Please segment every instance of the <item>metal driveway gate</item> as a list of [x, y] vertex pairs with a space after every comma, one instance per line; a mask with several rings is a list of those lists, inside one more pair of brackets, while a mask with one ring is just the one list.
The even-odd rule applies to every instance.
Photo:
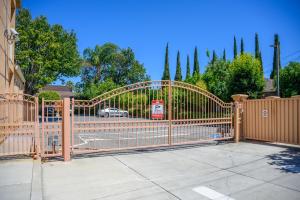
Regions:
[[39, 138], [38, 129], [39, 125], [38, 118], [38, 101], [37, 97], [19, 93], [9, 93], [5, 94], [1, 94], [0, 97], [0, 156], [21, 155], [33, 155], [39, 153]]
[[141, 82], [116, 89], [101, 95], [91, 100], [72, 100], [71, 127], [71, 149], [73, 154], [79, 153], [116, 150], [151, 147], [164, 146], [176, 144], [186, 144], [197, 143], [210, 140], [219, 140], [228, 139], [233, 137], [232, 119], [232, 103], [225, 103], [215, 96], [207, 91], [200, 88], [183, 82], [171, 81], [157, 81]]

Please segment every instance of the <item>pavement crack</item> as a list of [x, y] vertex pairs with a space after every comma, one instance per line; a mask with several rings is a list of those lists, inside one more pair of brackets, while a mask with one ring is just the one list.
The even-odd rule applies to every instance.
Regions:
[[131, 167], [125, 163], [121, 160], [114, 156], [111, 156], [115, 159], [121, 163], [129, 169], [143, 178], [148, 181], [157, 186], [166, 192], [174, 197], [179, 200], [183, 200], [182, 199], [174, 194], [170, 191], [165, 188], [156, 182], [145, 176], [141, 173], [135, 169]]

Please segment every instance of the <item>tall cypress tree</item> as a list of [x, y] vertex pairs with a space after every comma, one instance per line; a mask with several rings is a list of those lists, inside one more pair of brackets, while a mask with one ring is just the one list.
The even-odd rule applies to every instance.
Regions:
[[[275, 34], [274, 37], [274, 46], [273, 63], [273, 69], [270, 75], [270, 78], [273, 79], [277, 74], [277, 64], [279, 64], [279, 71], [281, 69], [280, 52], [280, 43], [278, 34]], [[278, 50], [278, 55], [277, 53]], [[279, 63], [278, 62], [279, 60]]]
[[212, 64], [217, 60], [217, 57], [214, 49], [213, 51], [212, 62], [211, 60]]
[[258, 58], [261, 64], [261, 70], [263, 73], [263, 68], [262, 57], [261, 52], [259, 52], [259, 58]]
[[255, 58], [259, 60], [261, 65], [261, 69], [263, 72], [263, 68], [262, 59], [261, 52], [259, 46], [259, 42], [258, 35], [259, 34], [255, 33]]
[[176, 69], [176, 73], [174, 79], [176, 81], [182, 81], [181, 65], [180, 62], [180, 53], [178, 50], [177, 55]]
[[186, 76], [185, 80], [187, 80], [191, 77], [190, 70], [190, 66], [189, 55], [187, 55], [187, 59], [186, 72]]
[[193, 71], [193, 75], [199, 75], [200, 73], [200, 68], [199, 64], [198, 57], [197, 47], [195, 47], [194, 54], [194, 64], [193, 68], [194, 66]]
[[260, 50], [259, 49], [259, 44], [258, 35], [259, 34], [255, 33], [255, 58], [258, 59], [259, 59]]
[[224, 48], [223, 53], [223, 60], [226, 61], [226, 50]]
[[243, 55], [244, 53], [244, 45], [243, 38], [241, 38], [241, 47], [240, 51], [241, 49], [240, 54]]
[[234, 49], [233, 47], [234, 55], [234, 60], [237, 56], [237, 45], [236, 38], [234, 35]]
[[168, 43], [167, 43], [165, 55], [165, 59], [164, 70], [162, 78], [162, 80], [170, 80], [170, 76], [169, 63], [168, 48]]

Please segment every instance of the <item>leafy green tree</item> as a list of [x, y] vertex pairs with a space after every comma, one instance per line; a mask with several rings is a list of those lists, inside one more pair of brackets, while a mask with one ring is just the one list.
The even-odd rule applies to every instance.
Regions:
[[287, 66], [280, 70], [280, 87], [281, 93], [283, 97], [289, 97], [295, 95], [300, 95], [300, 63], [298, 62], [290, 62]]
[[261, 70], [263, 73], [263, 67], [262, 56], [261, 52], [259, 52], [259, 56], [258, 60], [260, 61], [261, 66]]
[[42, 91], [38, 93], [39, 103], [41, 103], [43, 98], [45, 99], [43, 100], [59, 100], [61, 99], [60, 94], [56, 91]]
[[82, 70], [82, 81], [92, 83], [101, 83], [105, 80], [110, 79], [118, 85], [124, 85], [131, 84], [137, 82], [148, 80], [149, 78], [146, 73], [146, 70], [143, 65], [138, 62], [135, 58], [134, 53], [131, 48], [122, 49], [116, 45], [111, 43], [106, 43], [102, 46], [98, 45], [93, 49], [88, 48], [84, 50], [84, 54], [85, 66]]
[[113, 56], [119, 53], [120, 52], [120, 48], [116, 45], [112, 43], [106, 43], [103, 45], [96, 45], [94, 49], [88, 48], [84, 49], [83, 53], [84, 63], [85, 66], [93, 68], [95, 75], [92, 76], [93, 80], [89, 80], [96, 83], [101, 81], [104, 78], [100, 76], [103, 75], [104, 68], [111, 64], [113, 59]]
[[229, 70], [230, 62], [227, 62], [222, 59], [217, 59], [214, 63], [210, 63], [206, 68], [206, 70], [202, 77], [205, 82], [207, 86], [207, 89], [212, 93], [217, 96], [224, 101], [229, 101], [230, 97], [228, 91], [228, 86], [229, 74], [230, 76]]
[[77, 86], [76, 95], [77, 98], [86, 99], [91, 99], [102, 94], [106, 92], [108, 92], [118, 87], [118, 85], [114, 83], [112, 79], [108, 79], [104, 82], [98, 83], [94, 83], [84, 84], [81, 86], [79, 85]]
[[241, 49], [240, 54], [243, 55], [244, 53], [244, 45], [243, 38], [241, 38], [241, 47], [240, 51]]
[[200, 79], [195, 83], [196, 86], [204, 90], [207, 90], [207, 86], [204, 80]]
[[165, 59], [164, 70], [162, 78], [162, 80], [170, 80], [170, 76], [169, 63], [168, 47], [168, 43], [167, 43], [165, 55]]
[[111, 60], [112, 58], [111, 64], [106, 66], [104, 70], [104, 80], [111, 78], [115, 84], [122, 86], [125, 85], [132, 84], [137, 82], [141, 82], [149, 80], [151, 78], [146, 74], [146, 70], [143, 64], [136, 60], [135, 57], [134, 53], [131, 48], [127, 48], [125, 49], [121, 49], [121, 51], [116, 54], [113, 54]]
[[126, 85], [149, 80], [150, 78], [146, 73], [145, 67], [136, 60], [134, 53], [131, 48], [122, 49], [115, 44], [110, 43], [106, 43], [102, 45], [98, 45], [93, 49], [88, 48], [84, 50], [84, 59], [85, 67], [82, 68], [81, 75], [81, 83], [77, 85], [75, 91], [77, 92], [77, 96], [88, 99], [94, 97], [112, 89], [113, 88]]
[[208, 59], [209, 61], [210, 59], [210, 52], [207, 48], [206, 51], [206, 56]]
[[270, 76], [271, 79], [274, 79], [274, 76], [278, 75], [277, 74], [277, 65], [279, 60], [279, 70], [281, 69], [280, 52], [280, 43], [278, 34], [275, 34], [274, 37], [274, 43], [273, 47], [274, 45], [273, 61], [273, 68], [271, 73]]
[[181, 65], [180, 62], [180, 53], [178, 50], [177, 55], [176, 70], [176, 72], [174, 80], [177, 81], [182, 81]]
[[217, 59], [217, 54], [216, 56], [215, 50], [213, 50], [213, 54], [211, 63], [213, 64]]
[[72, 31], [66, 31], [62, 26], [57, 24], [51, 25], [48, 22], [46, 17], [40, 16], [33, 19], [28, 9], [20, 9], [17, 14], [16, 19], [16, 29], [19, 34], [19, 40], [16, 44], [16, 59], [21, 68], [26, 80], [25, 87], [25, 93], [34, 94], [42, 87], [62, 77], [69, 77], [78, 75], [80, 71], [81, 60], [78, 51], [76, 34]]
[[223, 57], [222, 55], [223, 61], [226, 61], [226, 50], [224, 48], [223, 53]]
[[258, 35], [259, 34], [255, 33], [255, 58], [259, 60], [261, 64], [261, 70], [263, 71], [262, 59], [261, 52], [259, 46], [259, 42]]
[[261, 97], [264, 86], [264, 79], [263, 74], [261, 70], [260, 62], [249, 54], [243, 54], [235, 59], [230, 65], [229, 70], [230, 68], [230, 74], [228, 84], [229, 95], [241, 93], [242, 94], [248, 94], [250, 98], [256, 98]]
[[259, 42], [258, 35], [259, 34], [255, 33], [255, 58], [258, 59], [259, 57], [260, 50], [259, 47]]
[[234, 48], [233, 46], [234, 59], [237, 57], [237, 45], [236, 38], [234, 35]]
[[187, 55], [187, 60], [186, 71], [186, 75], [185, 80], [190, 79], [191, 78], [190, 67], [189, 55]]
[[200, 74], [200, 68], [198, 58], [198, 54], [197, 47], [195, 47], [194, 54], [194, 60], [193, 73], [193, 77], [194, 75], [197, 76]]

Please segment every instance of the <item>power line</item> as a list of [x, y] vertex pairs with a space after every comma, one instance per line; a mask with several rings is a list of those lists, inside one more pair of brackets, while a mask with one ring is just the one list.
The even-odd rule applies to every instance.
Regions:
[[287, 58], [297, 54], [298, 53], [300, 53], [300, 50], [299, 50], [297, 51], [296, 51], [282, 58], [283, 60]]
[[[300, 50], [298, 50], [296, 51], [291, 53], [281, 58], [281, 62], [292, 56], [297, 55], [299, 53], [300, 56]], [[263, 66], [268, 67], [274, 64], [272, 63], [270, 63], [268, 64]], [[299, 57], [295, 58], [293, 59], [298, 59]], [[285, 63], [289, 63], [287, 62], [282, 62]]]

